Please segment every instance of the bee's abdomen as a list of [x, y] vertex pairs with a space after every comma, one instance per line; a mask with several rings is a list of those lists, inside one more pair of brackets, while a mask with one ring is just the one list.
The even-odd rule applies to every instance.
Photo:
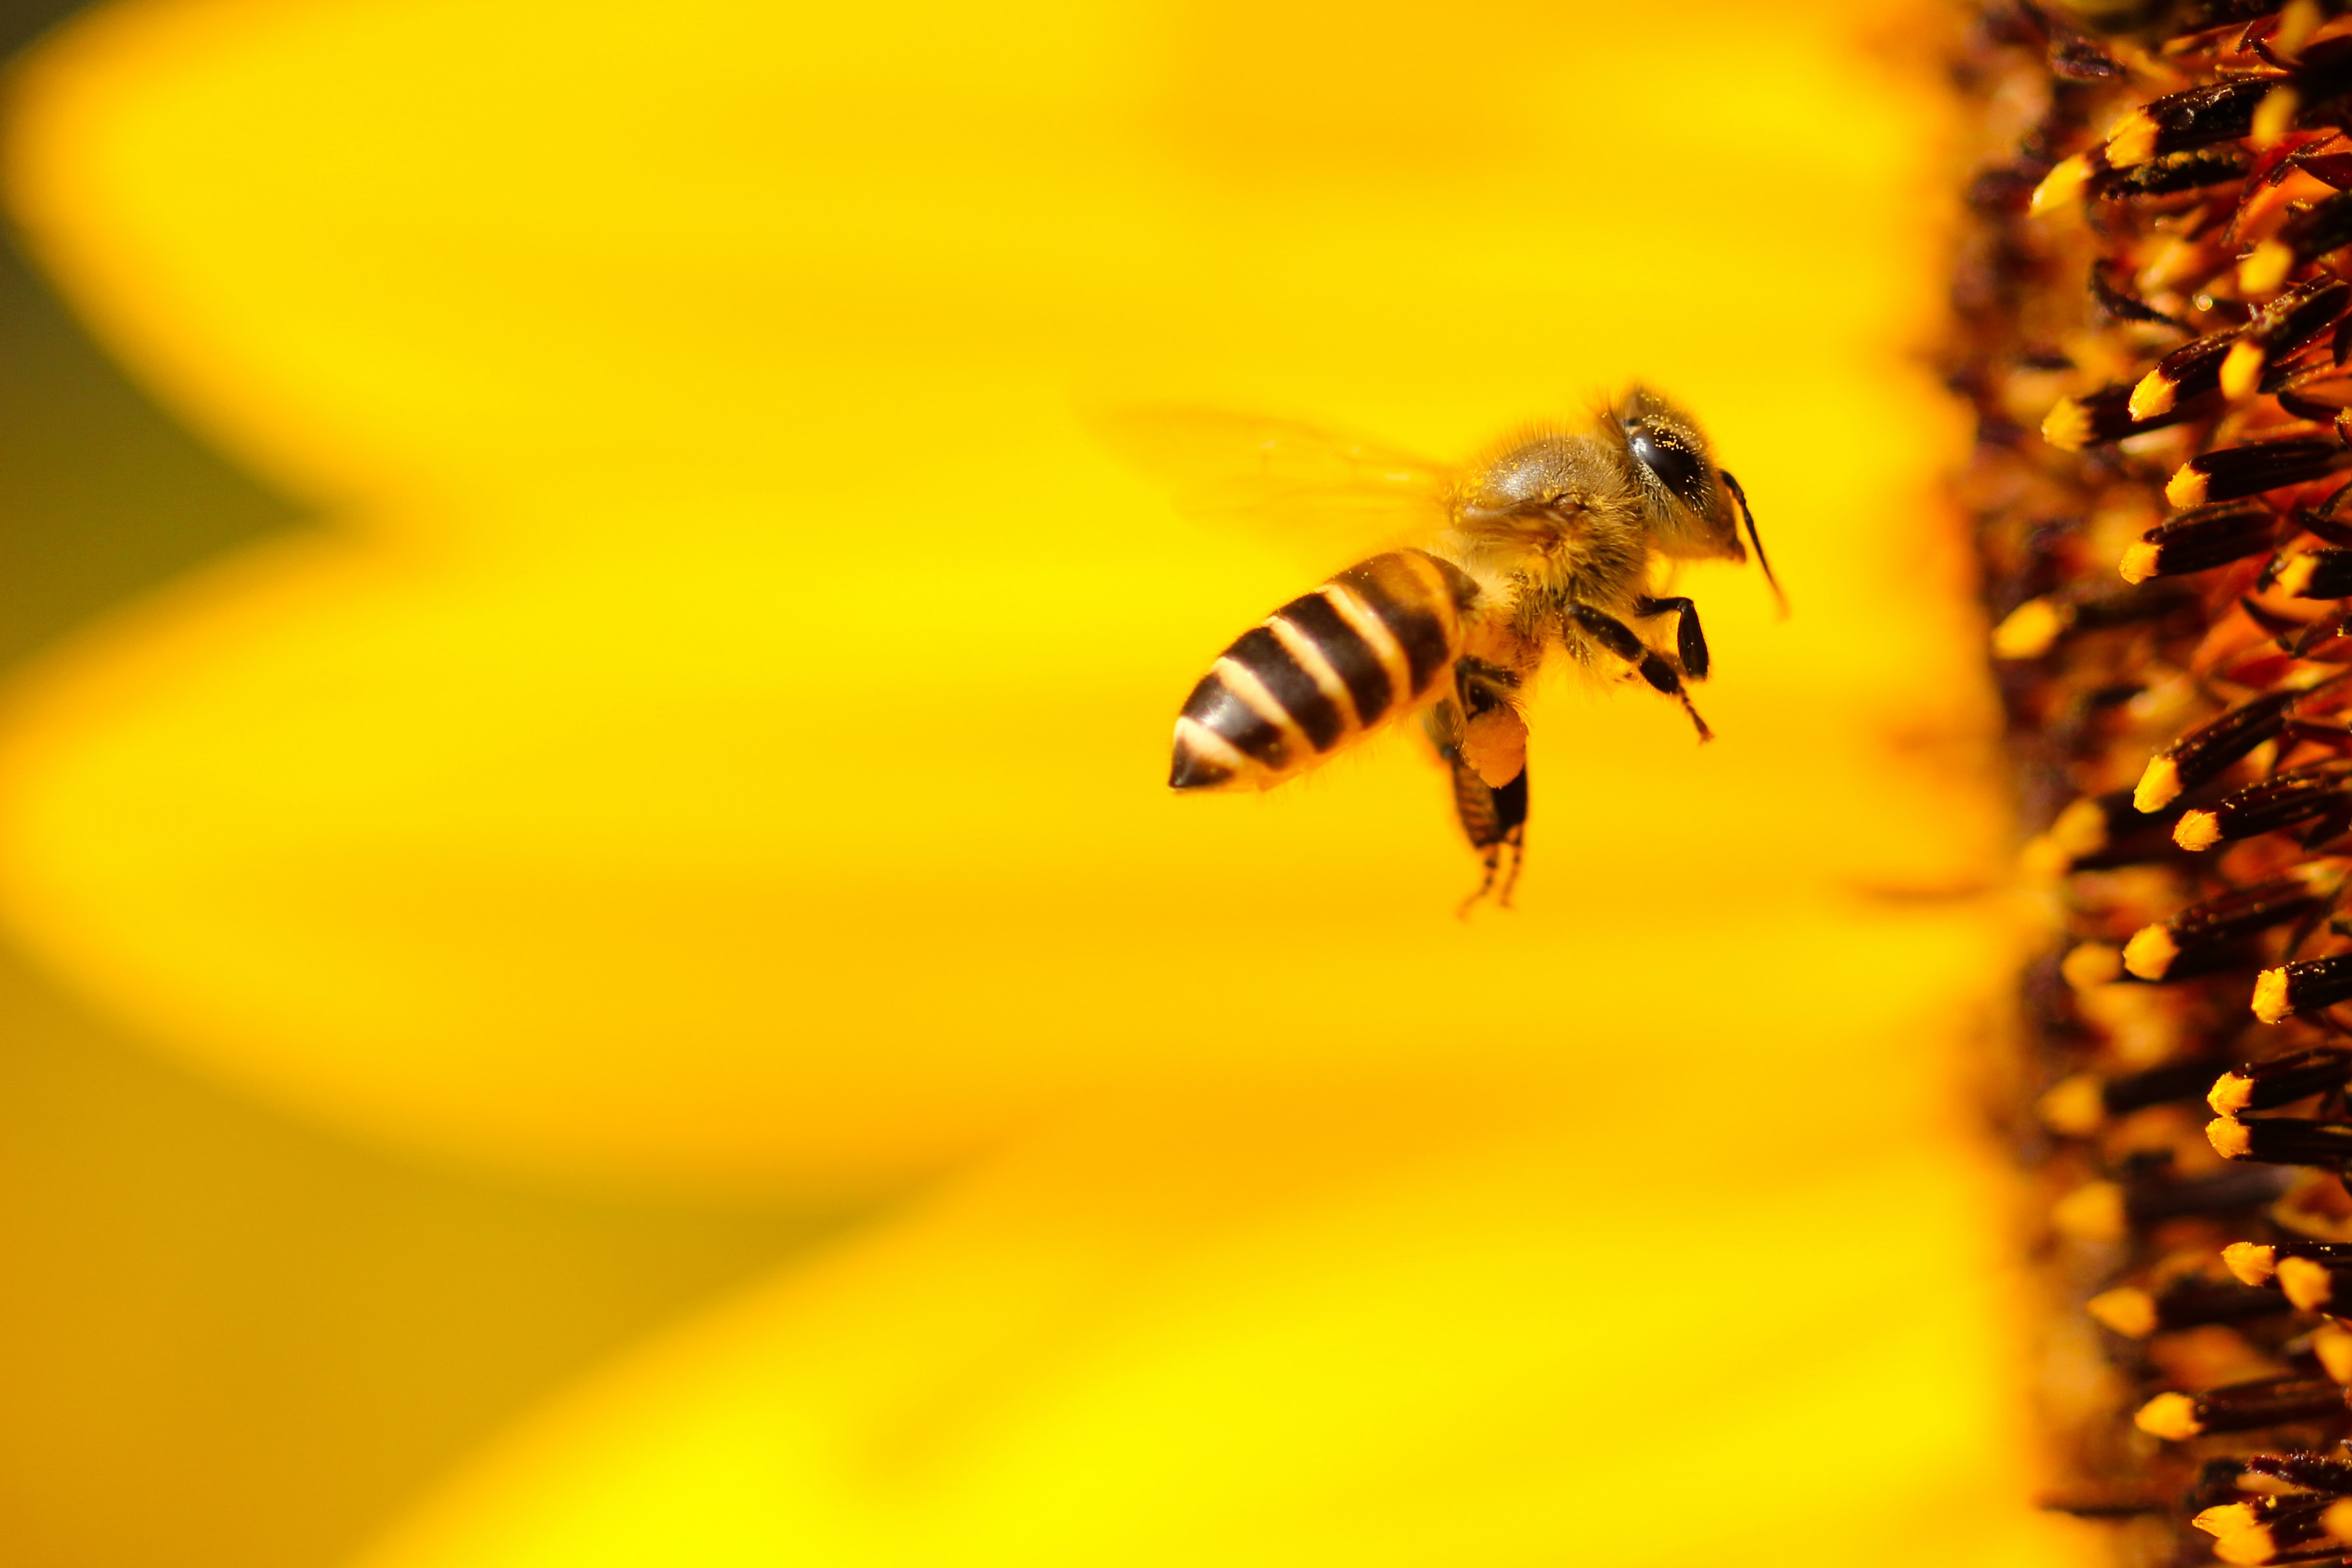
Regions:
[[1301, 771], [1381, 721], [1417, 705], [1461, 652], [1462, 610], [1475, 597], [1475, 586], [1457, 568], [1419, 551], [1400, 551], [1370, 558], [1286, 605], [1234, 643], [1193, 690], [1177, 722], [1171, 787], [1184, 789], [1272, 785]]

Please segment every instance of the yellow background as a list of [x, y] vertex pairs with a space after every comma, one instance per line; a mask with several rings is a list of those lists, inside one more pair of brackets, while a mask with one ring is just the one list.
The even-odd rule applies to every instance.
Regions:
[[[86, 13], [19, 61], [6, 152], [10, 209], [55, 286], [154, 398], [307, 515], [114, 604], [20, 663], [0, 719], [0, 915], [26, 962], [18, 1009], [100, 1139], [27, 1129], [24, 1210], [85, 1289], [24, 1292], [8, 1331], [89, 1363], [0, 1437], [34, 1474], [0, 1515], [34, 1563], [2027, 1563], [2074, 1539], [2031, 1517], [2000, 1193], [1959, 1047], [1990, 1028], [2010, 951], [1990, 889], [2004, 853], [1966, 559], [1935, 491], [1962, 428], [1922, 367], [1939, 310], [1948, 171], [1931, 26], [1899, 11], [1517, 5], [558, 5], [532, 0], [143, 0]], [[1172, 707], [1230, 636], [1337, 562], [1184, 519], [1089, 433], [1092, 410], [1167, 400], [1299, 416], [1456, 458], [1524, 417], [1570, 415], [1638, 374], [1696, 408], [1752, 497], [1797, 616], [1780, 624], [1753, 570], [1689, 572], [1717, 653], [1705, 751], [1670, 704], [1561, 681], [1537, 706], [1530, 863], [1517, 911], [1452, 918], [1473, 877], [1429, 765], [1393, 742], [1265, 799], [1172, 800], [1160, 786]], [[170, 1238], [177, 1190], [221, 1238], [178, 1296], [104, 1277]], [[137, 1095], [172, 1101], [179, 1142], [111, 1135]], [[148, 1195], [114, 1233], [97, 1166]], [[156, 1346], [132, 1368], [88, 1349], [112, 1331]]]

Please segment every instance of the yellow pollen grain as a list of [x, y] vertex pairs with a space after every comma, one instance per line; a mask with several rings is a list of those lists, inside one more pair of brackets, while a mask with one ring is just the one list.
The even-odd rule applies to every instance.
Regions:
[[2182, 787], [2177, 760], [2168, 755], [2160, 755], [2151, 759], [2136, 786], [2133, 798], [2135, 809], [2143, 814], [2153, 813], [2161, 809], [2179, 795]]
[[2119, 563], [2119, 574], [2126, 583], [2137, 584], [2156, 577], [2159, 574], [2160, 546], [2142, 540], [2127, 546]]
[[2231, 1503], [2209, 1508], [2197, 1514], [2190, 1521], [2196, 1529], [2217, 1537], [2237, 1533], [2252, 1527], [2256, 1521], [2252, 1504]]
[[1995, 658], [2011, 660], [2038, 658], [2049, 651], [2065, 627], [2067, 616], [2047, 597], [2029, 600], [2016, 608], [1994, 629], [1990, 642]]
[[2258, 106], [2251, 122], [2248, 139], [2256, 149], [2263, 149], [2273, 145], [2286, 134], [2301, 107], [2300, 96], [2294, 87], [2284, 83], [2269, 91]]
[[2245, 1109], [2251, 1101], [2253, 1085], [2252, 1079], [2233, 1071], [2221, 1076], [2207, 1094], [2207, 1104], [2218, 1114], [2228, 1118]]
[[2209, 486], [2208, 477], [2189, 464], [2183, 464], [2168, 481], [2165, 491], [2168, 501], [2176, 508], [2191, 508], [2201, 504], [2205, 501]]
[[2324, 21], [2325, 16], [2318, 0], [2293, 0], [2283, 8], [2270, 40], [2272, 52], [2281, 59], [2294, 60]]
[[2111, 944], [2101, 942], [2083, 942], [2071, 949], [2061, 962], [2061, 973], [2073, 990], [2085, 991], [2117, 981], [2125, 973], [2121, 952]]
[[2176, 826], [2173, 836], [2174, 841], [2179, 847], [2192, 852], [2200, 852], [2209, 849], [2221, 841], [2221, 833], [2216, 813], [2200, 810], [2186, 813]]
[[2164, 978], [2179, 950], [2168, 927], [2159, 923], [2142, 928], [2133, 935], [2123, 950], [2123, 966], [2131, 974], [2143, 980], [2157, 981]]
[[2037, 185], [2032, 195], [2029, 209], [2030, 216], [2040, 216], [2077, 204], [2093, 175], [2090, 160], [2084, 154], [2075, 154], [2062, 161], [2052, 169]]
[[[2320, 1523], [2330, 1537], [2340, 1542], [2352, 1542], [2352, 1499], [2345, 1499], [2330, 1504], [2320, 1516]], [[2352, 1334], [2347, 1334], [2347, 1339], [2352, 1339]]]
[[2330, 1380], [2340, 1384], [2352, 1384], [2352, 1329], [2347, 1329], [2341, 1322], [2330, 1321], [2315, 1331], [2311, 1339], [2311, 1350]]
[[2267, 1285], [2274, 1274], [2276, 1258], [2274, 1247], [2243, 1241], [2232, 1243], [2223, 1249], [2222, 1261], [2235, 1279], [2251, 1288]]
[[2079, 451], [2089, 444], [2094, 429], [2093, 418], [2089, 410], [2074, 398], [2063, 397], [2052, 406], [2041, 426], [2041, 432], [2046, 443], [2062, 450]]
[[2316, 1311], [2327, 1306], [2332, 1298], [2333, 1286], [2332, 1274], [2324, 1266], [2306, 1258], [2286, 1258], [2276, 1264], [2276, 1278], [2280, 1289], [2295, 1306], [2305, 1310]]
[[2053, 1205], [2050, 1217], [2053, 1227], [2063, 1236], [2081, 1242], [2104, 1243], [2120, 1240], [2126, 1232], [2128, 1218], [2126, 1190], [2117, 1183], [2102, 1181], [2090, 1183], [2064, 1195]]
[[2209, 1142], [2217, 1153], [2227, 1159], [2243, 1159], [2251, 1151], [2251, 1135], [2245, 1125], [2233, 1118], [2224, 1116], [2208, 1121], [2206, 1131]]
[[2171, 411], [2177, 404], [2178, 387], [2159, 370], [2152, 370], [2135, 385], [2128, 402], [2128, 410], [2134, 421], [2144, 421]]
[[2332, 897], [2343, 884], [2344, 871], [2334, 866], [2318, 862], [2307, 862], [2289, 869], [2286, 876], [2302, 883], [2310, 890], [2320, 895]]
[[2206, 274], [2210, 266], [2204, 237], [2176, 234], [2163, 240], [2155, 257], [2142, 267], [2139, 277], [2143, 291], [2154, 292]]
[[2179, 1441], [2197, 1436], [2202, 1429], [2194, 1401], [2189, 1395], [2179, 1393], [2165, 1393], [2158, 1395], [2142, 1406], [2134, 1417], [2134, 1424], [2138, 1429], [2162, 1439]]
[[2250, 340], [2242, 340], [2232, 346], [2225, 357], [2220, 372], [2220, 385], [2225, 396], [2233, 401], [2244, 400], [2256, 391], [2267, 358], [2266, 352], [2262, 345]]
[[2294, 258], [2292, 248], [2280, 240], [2265, 240], [2240, 264], [2238, 278], [2241, 289], [2247, 294], [2266, 294], [2275, 291], [2285, 279], [2294, 266]]
[[2097, 1321], [2127, 1339], [2145, 1339], [2155, 1331], [2158, 1322], [2156, 1299], [2144, 1289], [2126, 1287], [2104, 1292], [2088, 1300], [2084, 1310]]
[[2037, 1113], [2046, 1127], [2063, 1136], [2085, 1137], [2095, 1131], [2105, 1120], [2104, 1082], [2097, 1075], [2084, 1073], [2067, 1078], [2045, 1092], [2037, 1102]]
[[2263, 971], [2258, 977], [2252, 1001], [2252, 1010], [2259, 1020], [2267, 1024], [2275, 1024], [2289, 1016], [2294, 1010], [2288, 997], [2287, 971], [2283, 967]]
[[2224, 1563], [2242, 1565], [2268, 1563], [2278, 1551], [2269, 1527], [2259, 1525], [2218, 1540], [2212, 1548], [2215, 1557]]
[[2136, 108], [2123, 117], [2109, 134], [2105, 146], [2105, 158], [2110, 167], [2120, 169], [2148, 162], [2155, 154], [2155, 146], [2159, 129], [2155, 121], [2142, 108]]
[[2303, 552], [2292, 557], [2276, 574], [2273, 584], [2290, 597], [2304, 597], [2310, 588], [2319, 563], [2316, 555]]
[[2071, 868], [2072, 858], [2048, 833], [2032, 837], [2021, 847], [2019, 858], [2020, 873], [2030, 882], [2043, 884], [2063, 876]]
[[2084, 798], [2074, 802], [2062, 811], [2051, 826], [2049, 837], [2072, 858], [2079, 858], [2105, 847], [2108, 840], [2105, 813], [2095, 800]]

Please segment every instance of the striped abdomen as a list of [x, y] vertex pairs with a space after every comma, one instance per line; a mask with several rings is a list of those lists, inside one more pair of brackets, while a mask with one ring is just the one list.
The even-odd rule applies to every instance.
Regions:
[[1410, 710], [1436, 690], [1463, 647], [1463, 613], [1477, 597], [1476, 584], [1455, 567], [1419, 550], [1377, 555], [1342, 573], [1314, 592], [1293, 601], [1230, 646], [1192, 693], [1176, 723], [1171, 786], [1179, 789], [1272, 785], [1296, 774], [1384, 720]]

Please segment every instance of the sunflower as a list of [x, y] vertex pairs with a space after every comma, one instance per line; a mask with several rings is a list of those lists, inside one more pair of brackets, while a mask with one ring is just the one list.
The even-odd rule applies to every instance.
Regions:
[[[370, 1561], [405, 1568], [608, 1563], [2026, 1563], [2068, 1557], [2077, 1527], [2033, 1516], [1998, 1156], [1979, 1143], [1967, 1046], [1996, 1030], [2014, 949], [1972, 567], [1936, 482], [1966, 451], [1966, 424], [1921, 364], [1941, 308], [1944, 113], [1927, 14], [1406, 6], [584, 7], [527, 0], [134, 0], [83, 17], [20, 68], [9, 171], [16, 221], [94, 331], [197, 428], [323, 520], [215, 560], [84, 628], [21, 675], [0, 728], [0, 917], [52, 973], [156, 1046], [296, 1114], [436, 1161], [595, 1190], [878, 1211], [634, 1352], [451, 1469]], [[1562, 687], [1536, 705], [1536, 816], [1517, 910], [1454, 919], [1474, 871], [1446, 822], [1444, 780], [1400, 742], [1263, 799], [1171, 800], [1160, 786], [1172, 709], [1223, 639], [1315, 579], [1292, 540], [1201, 528], [1101, 444], [1090, 411], [1151, 401], [1297, 416], [1448, 455], [1640, 377], [1697, 409], [1754, 499], [1798, 614], [1783, 624], [1753, 575], [1691, 572], [1717, 651], [1706, 750], [1667, 703]]]

